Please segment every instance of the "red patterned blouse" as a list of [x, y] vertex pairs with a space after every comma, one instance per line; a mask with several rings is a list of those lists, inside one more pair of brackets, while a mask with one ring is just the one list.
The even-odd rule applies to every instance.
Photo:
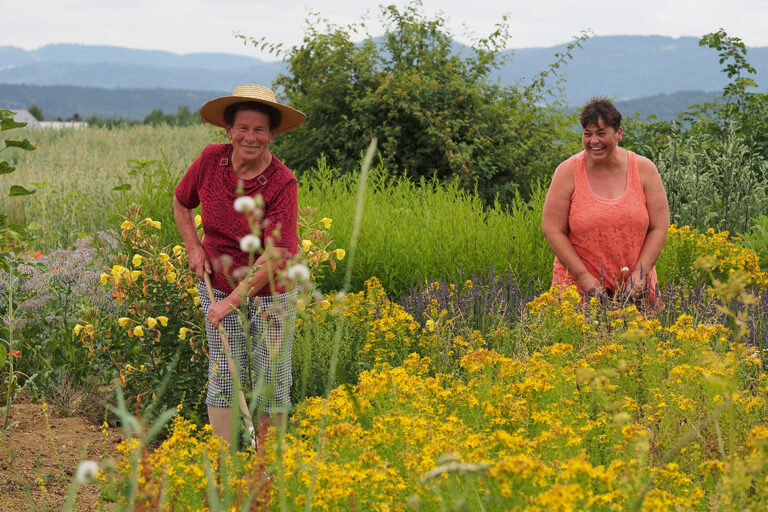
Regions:
[[[264, 202], [261, 238], [265, 241], [272, 240], [275, 247], [288, 248], [291, 255], [298, 253], [297, 222], [297, 180], [291, 171], [273, 155], [271, 164], [260, 175], [248, 180], [243, 180], [234, 173], [232, 163], [232, 144], [217, 144], [207, 146], [189, 168], [175, 190], [176, 199], [185, 207], [191, 209], [202, 204], [201, 215], [204, 234], [203, 247], [213, 267], [212, 283], [213, 287], [227, 294], [233, 292], [223, 268], [225, 263], [220, 259], [225, 255], [231, 258], [230, 274], [238, 268], [248, 266], [249, 254], [240, 250], [240, 239], [251, 232], [245, 213], [235, 212], [234, 201], [239, 196], [238, 187], [241, 182], [244, 194], [254, 197], [261, 194]], [[270, 295], [269, 285], [256, 292], [260, 296]]]

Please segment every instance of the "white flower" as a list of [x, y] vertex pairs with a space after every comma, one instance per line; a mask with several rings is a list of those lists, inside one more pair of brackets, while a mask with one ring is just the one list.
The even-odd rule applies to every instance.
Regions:
[[243, 237], [240, 241], [240, 247], [243, 252], [249, 253], [253, 253], [261, 248], [261, 240], [255, 235], [250, 234]]
[[628, 272], [629, 270], [629, 268], [625, 266], [623, 267], [621, 267], [620, 271], [624, 273], [624, 272]]
[[92, 482], [97, 476], [99, 469], [98, 463], [92, 460], [87, 460], [80, 463], [76, 472], [76, 481], [80, 484], [88, 484]]
[[250, 426], [252, 427], [248, 427], [248, 436], [250, 440], [250, 443], [252, 447], [256, 448], [256, 443], [254, 427]]
[[234, 208], [237, 212], [246, 213], [251, 211], [256, 208], [256, 201], [250, 196], [245, 195], [237, 198], [234, 202]]
[[306, 281], [310, 279], [310, 272], [308, 268], [302, 264], [295, 264], [289, 268], [287, 272], [287, 276], [291, 281], [302, 282]]

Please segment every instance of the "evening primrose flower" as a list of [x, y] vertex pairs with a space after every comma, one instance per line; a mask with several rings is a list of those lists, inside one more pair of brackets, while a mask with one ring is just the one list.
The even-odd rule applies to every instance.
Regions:
[[234, 202], [234, 207], [235, 211], [242, 213], [246, 213], [251, 211], [256, 208], [256, 201], [250, 196], [245, 195], [237, 198]]
[[102, 285], [106, 285], [108, 283], [112, 276], [108, 274], [102, 273], [100, 275], [100, 281]]
[[313, 245], [312, 241], [307, 239], [303, 239], [301, 242], [302, 249], [306, 252], [310, 251]]
[[142, 326], [141, 327], [140, 325], [133, 328], [133, 334], [137, 336], [142, 337], [144, 336], [144, 332]]
[[117, 282], [118, 282], [122, 276], [128, 273], [128, 269], [120, 265], [114, 265], [111, 270], [111, 274], [116, 283]]
[[435, 328], [435, 323], [432, 319], [428, 319], [425, 324], [426, 329], [431, 332], [433, 332]]
[[255, 235], [250, 234], [244, 236], [240, 241], [240, 247], [243, 252], [249, 253], [253, 253], [261, 248], [261, 240]]
[[154, 328], [157, 324], [158, 323], [156, 319], [152, 317], [148, 317], [146, 320], [146, 322], [149, 328]]
[[186, 338], [187, 333], [188, 333], [192, 330], [190, 329], [185, 327], [181, 327], [179, 330], [178, 336], [181, 340], [185, 340]]
[[131, 280], [135, 282], [141, 274], [141, 271], [135, 270], [130, 272], [130, 276]]
[[158, 259], [162, 262], [167, 262], [170, 258], [170, 257], [167, 253], [163, 252], [160, 252], [158, 255]]
[[310, 271], [305, 265], [301, 264], [295, 264], [289, 268], [287, 272], [287, 276], [290, 280], [298, 282], [303, 282], [309, 280], [310, 276]]
[[346, 254], [346, 251], [343, 249], [339, 248], [334, 250], [335, 255], [338, 261], [339, 260], [343, 260]]
[[84, 328], [84, 326], [79, 324], [75, 324], [77, 325], [73, 328], [73, 332], [75, 335], [79, 335], [80, 333]]
[[118, 319], [118, 323], [120, 327], [124, 327], [127, 323], [129, 323], [131, 319], [127, 317], [121, 317], [119, 318]]
[[172, 252], [174, 256], [178, 256], [184, 249], [183, 247], [179, 245], [175, 245], [172, 250]]
[[163, 326], [167, 326], [168, 321], [168, 317], [164, 316], [159, 316], [155, 319]]
[[197, 214], [199, 215], [195, 215], [194, 220], [195, 226], [196, 228], [200, 226], [202, 222], [201, 215]]
[[133, 227], [133, 223], [132, 222], [128, 220], [125, 220], [121, 223], [120, 228], [125, 230], [127, 229], [131, 229]]
[[142, 223], [153, 227], [159, 230], [162, 226], [161, 222], [152, 220], [151, 218], [146, 218], [141, 221]]
[[76, 481], [80, 484], [88, 484], [92, 482], [97, 476], [99, 469], [98, 463], [92, 460], [87, 460], [80, 463], [77, 469], [76, 474]]
[[171, 283], [173, 283], [176, 281], [177, 275], [175, 272], [168, 272], [165, 276], [166, 280]]
[[134, 267], [138, 267], [139, 266], [143, 263], [144, 257], [138, 254], [135, 254], [132, 259], [132, 263]]
[[318, 225], [322, 224], [326, 229], [330, 228], [332, 221], [332, 219], [326, 217], [318, 221]]

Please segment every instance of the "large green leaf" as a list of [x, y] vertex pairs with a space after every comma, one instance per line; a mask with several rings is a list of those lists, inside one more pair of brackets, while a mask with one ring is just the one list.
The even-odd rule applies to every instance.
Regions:
[[19, 185], [12, 185], [9, 192], [9, 197], [23, 196], [28, 195], [34, 194], [35, 190], [31, 191]]
[[14, 172], [16, 168], [5, 161], [0, 161], [0, 175], [3, 174], [8, 174]]
[[23, 141], [9, 140], [5, 140], [5, 147], [8, 148], [13, 147], [22, 149], [30, 151], [36, 148], [30, 143], [28, 139], [24, 139]]
[[0, 123], [0, 131], [4, 131], [6, 130], [24, 127], [28, 124], [25, 122], [17, 122], [12, 120], [12, 119], [3, 119]]

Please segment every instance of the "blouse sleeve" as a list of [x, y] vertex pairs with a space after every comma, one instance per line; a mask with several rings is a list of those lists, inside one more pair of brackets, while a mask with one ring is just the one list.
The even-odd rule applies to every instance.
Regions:
[[175, 189], [175, 196], [181, 205], [189, 209], [193, 209], [200, 204], [200, 200], [198, 192], [198, 188], [203, 167], [202, 162], [205, 151], [203, 151], [190, 166]]
[[[294, 252], [298, 249], [297, 226], [297, 208], [298, 201], [297, 196], [298, 190], [296, 178], [293, 178], [285, 183], [281, 190], [276, 195], [274, 201], [267, 205], [265, 216], [268, 222], [265, 222], [264, 239], [272, 239], [275, 247], [280, 247], [287, 248]], [[273, 236], [274, 229], [279, 229], [279, 236]]]

